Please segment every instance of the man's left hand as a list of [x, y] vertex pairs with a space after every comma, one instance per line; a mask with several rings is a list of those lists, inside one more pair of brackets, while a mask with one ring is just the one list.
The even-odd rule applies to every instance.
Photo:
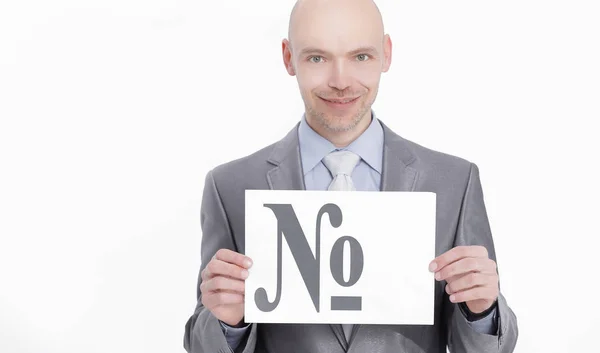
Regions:
[[439, 281], [446, 280], [447, 284], [445, 290], [450, 296], [450, 301], [454, 303], [464, 302], [472, 313], [480, 313], [488, 309], [494, 304], [498, 297], [499, 293], [498, 276], [496, 262], [488, 258], [488, 252], [486, 248], [482, 246], [458, 246], [448, 251], [434, 259], [431, 263], [429, 269], [431, 272], [435, 272], [435, 279]]

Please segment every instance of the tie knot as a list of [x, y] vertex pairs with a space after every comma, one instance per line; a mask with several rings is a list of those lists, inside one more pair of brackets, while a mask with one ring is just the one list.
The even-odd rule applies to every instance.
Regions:
[[341, 151], [336, 151], [332, 152], [323, 158], [323, 164], [327, 167], [334, 177], [339, 174], [343, 174], [351, 176], [352, 172], [360, 160], [360, 156], [350, 151], [345, 150]]

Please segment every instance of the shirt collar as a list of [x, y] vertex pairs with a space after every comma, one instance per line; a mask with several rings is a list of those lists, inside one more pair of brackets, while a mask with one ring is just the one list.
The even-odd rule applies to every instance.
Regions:
[[[384, 136], [382, 127], [372, 110], [372, 120], [369, 126], [359, 137], [346, 147], [338, 150], [348, 150], [358, 155], [372, 168], [381, 174], [382, 166]], [[311, 171], [326, 155], [338, 149], [332, 143], [320, 135], [307, 124], [305, 115], [303, 115], [299, 125], [298, 134], [302, 166], [304, 175]]]

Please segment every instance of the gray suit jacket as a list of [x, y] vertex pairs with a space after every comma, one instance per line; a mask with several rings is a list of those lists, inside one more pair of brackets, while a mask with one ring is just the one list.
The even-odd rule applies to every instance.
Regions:
[[[450, 302], [444, 288], [447, 283], [435, 281], [435, 312], [434, 325], [355, 325], [350, 342], [346, 341], [341, 325], [319, 324], [254, 324], [236, 351], [247, 353], [341, 353], [345, 352], [396, 353], [444, 353], [447, 348], [454, 353], [513, 352], [518, 336], [517, 319], [501, 293], [498, 300], [498, 335], [479, 334], [471, 328], [456, 304]], [[486, 210], [477, 166], [463, 159], [428, 149], [398, 136], [381, 121], [384, 131], [384, 150], [381, 191], [428, 191], [437, 193], [436, 243], [435, 250], [437, 256], [458, 245], [482, 245], [487, 248], [490, 258], [497, 260]], [[207, 173], [201, 209], [202, 240], [201, 245], [201, 272], [218, 249], [225, 248], [244, 253], [245, 245], [244, 195], [247, 189], [305, 190], [300, 158], [296, 125], [283, 139], [248, 156], [219, 166]], [[198, 277], [197, 307], [185, 326], [184, 347], [189, 353], [204, 353], [231, 352], [218, 321], [201, 303], [200, 276]]]

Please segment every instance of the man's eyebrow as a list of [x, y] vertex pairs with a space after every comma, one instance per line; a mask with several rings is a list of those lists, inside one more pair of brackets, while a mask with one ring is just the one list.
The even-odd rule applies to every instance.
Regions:
[[305, 48], [300, 51], [300, 55], [315, 54], [324, 55], [328, 54], [325, 51], [317, 48], [312, 47], [309, 47]]
[[353, 55], [359, 54], [366, 53], [374, 54], [377, 53], [377, 49], [373, 46], [365, 46], [357, 49], [353, 50], [348, 54]]
[[[355, 55], [363, 53], [369, 53], [373, 54], [377, 53], [377, 49], [373, 46], [364, 46], [353, 50], [348, 53], [350, 55]], [[313, 47], [308, 47], [306, 48], [305, 48], [300, 51], [300, 55], [303, 56], [309, 54], [327, 55], [329, 53], [325, 51], [324, 50]]]

